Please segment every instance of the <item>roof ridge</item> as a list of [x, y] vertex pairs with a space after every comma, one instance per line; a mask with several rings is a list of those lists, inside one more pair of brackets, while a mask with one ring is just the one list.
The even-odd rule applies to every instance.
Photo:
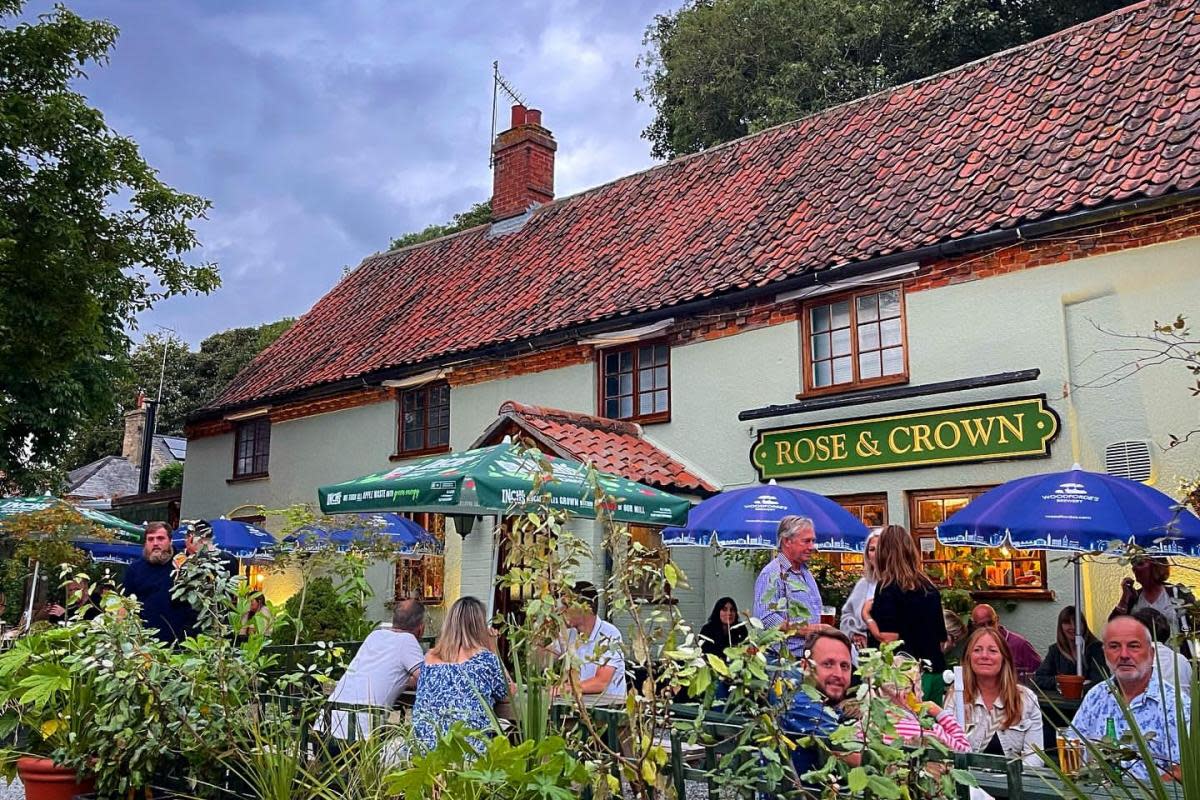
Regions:
[[641, 425], [623, 420], [616, 420], [586, 413], [566, 410], [509, 400], [501, 405], [498, 414], [511, 413], [523, 416], [534, 416], [541, 417], [554, 421], [567, 422], [613, 433], [643, 437]]

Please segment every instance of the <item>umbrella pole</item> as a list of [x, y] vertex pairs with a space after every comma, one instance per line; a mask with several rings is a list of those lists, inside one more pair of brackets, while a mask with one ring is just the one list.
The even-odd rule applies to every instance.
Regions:
[[499, 533], [502, 527], [499, 523], [500, 517], [491, 517], [490, 533], [491, 541], [491, 554], [489, 562], [489, 573], [487, 603], [487, 619], [491, 620], [495, 612], [496, 581], [498, 572], [497, 558], [499, 549], [498, 545]]
[[1085, 645], [1082, 630], [1082, 590], [1081, 569], [1082, 555], [1075, 558], [1074, 571], [1075, 617], [1075, 635], [1077, 675], [1084, 676]]
[[40, 561], [35, 561], [30, 586], [29, 598], [26, 605], [25, 622], [25, 630], [30, 630], [32, 626], [32, 612], [36, 596], [39, 578]]

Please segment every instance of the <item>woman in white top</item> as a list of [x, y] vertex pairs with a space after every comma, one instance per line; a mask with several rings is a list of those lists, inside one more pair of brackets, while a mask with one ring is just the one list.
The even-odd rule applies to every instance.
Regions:
[[856, 583], [843, 606], [839, 627], [851, 640], [856, 647], [865, 648], [868, 643], [868, 630], [863, 618], [863, 605], [873, 599], [877, 586], [875, 575], [875, 559], [881, 529], [875, 528], [870, 533], [866, 543], [863, 576]]
[[[1002, 634], [995, 628], [980, 628], [972, 634], [966, 644], [962, 671], [963, 725], [973, 752], [1002, 753], [1008, 759], [1021, 758], [1026, 765], [1037, 766], [1044, 763], [1034, 748], [1044, 748], [1042, 714], [1036, 697], [1032, 691], [1018, 682], [1011, 654]], [[958, 706], [960, 687], [956, 686], [946, 695], [945, 706], [953, 710]]]

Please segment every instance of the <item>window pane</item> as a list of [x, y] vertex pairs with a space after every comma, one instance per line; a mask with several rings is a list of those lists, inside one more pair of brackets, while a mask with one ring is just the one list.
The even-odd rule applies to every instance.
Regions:
[[654, 363], [656, 366], [660, 366], [668, 364], [669, 358], [669, 345], [657, 345], [655, 348], [655, 354]]
[[654, 393], [655, 402], [654, 403], [654, 409], [655, 413], [660, 413], [668, 411], [668, 392], [664, 390], [665, 391], [658, 391]]
[[654, 403], [653, 393], [645, 393], [640, 395], [639, 400], [639, 415], [647, 415], [653, 413]]
[[935, 525], [944, 521], [942, 505], [941, 500], [920, 500], [918, 503], [918, 522], [922, 525]]
[[619, 378], [615, 376], [608, 376], [605, 381], [605, 397], [611, 397], [619, 394]]
[[625, 419], [633, 416], [633, 402], [632, 397], [628, 396], [620, 397], [619, 404], [620, 404], [618, 418]]
[[812, 358], [819, 360], [826, 359], [831, 356], [830, 347], [830, 336], [827, 332], [820, 334], [816, 334], [812, 336]]
[[881, 323], [881, 341], [883, 347], [900, 345], [902, 341], [900, 319], [896, 319], [886, 320]]
[[403, 450], [416, 450], [423, 449], [424, 445], [424, 430], [421, 428], [411, 430], [405, 429], [403, 440]]
[[608, 399], [605, 404], [605, 410], [604, 415], [608, 418], [613, 419], [618, 418], [619, 412], [619, 404], [617, 399]]
[[653, 368], [639, 369], [638, 379], [639, 383], [639, 391], [644, 392], [654, 389], [654, 372]]
[[874, 321], [878, 316], [877, 295], [868, 295], [857, 298], [857, 318], [859, 322]]
[[831, 362], [827, 361], [821, 361], [813, 364], [813, 381], [815, 386], [820, 387], [832, 385], [832, 371]]
[[878, 294], [879, 302], [879, 316], [884, 319], [889, 318], [900, 316], [900, 289], [892, 289]]
[[632, 394], [633, 388], [633, 377], [632, 373], [622, 373], [619, 377], [619, 394], [624, 395]]
[[415, 430], [420, 431], [424, 426], [424, 416], [422, 412], [408, 412], [403, 415], [403, 430], [407, 432]]
[[449, 427], [437, 427], [430, 430], [429, 443], [430, 447], [446, 446], [449, 441]]
[[638, 348], [638, 360], [639, 366], [648, 366], [652, 365], [654, 356], [654, 350], [653, 346], [642, 346]]
[[835, 384], [846, 383], [852, 381], [852, 361], [850, 357], [836, 358], [833, 363], [833, 375]]
[[883, 374], [890, 375], [901, 374], [904, 368], [903, 361], [903, 348], [891, 348], [886, 350], [882, 351], [883, 360], [882, 361]]
[[861, 521], [866, 525], [870, 527], [875, 527], [884, 525], [886, 520], [886, 509], [884, 505], [880, 504], [866, 504], [862, 506]]
[[617, 372], [619, 368], [619, 353], [611, 352], [605, 355], [604, 366], [604, 370], [606, 374], [611, 374]]
[[850, 323], [850, 302], [847, 300], [832, 304], [832, 326], [834, 329], [848, 327]]
[[877, 350], [880, 346], [880, 326], [876, 323], [869, 323], [858, 325], [858, 346], [860, 350]]
[[961, 498], [946, 499], [943, 503], [945, 517], [948, 518], [953, 514], [967, 505], [970, 499], [965, 497]]
[[832, 351], [835, 356], [848, 355], [851, 353], [851, 346], [850, 331], [847, 329], [835, 330], [832, 335]]
[[866, 380], [881, 377], [880, 357], [878, 351], [871, 351], [859, 355], [859, 379]]
[[812, 309], [811, 314], [811, 320], [812, 330], [815, 332], [825, 331], [829, 329], [829, 306], [820, 306]]
[[662, 388], [668, 386], [669, 382], [668, 370], [668, 366], [660, 366], [655, 369], [655, 382], [654, 384], [656, 388]]
[[620, 372], [628, 372], [632, 371], [632, 364], [633, 354], [631, 350], [620, 351], [618, 355], [619, 367]]

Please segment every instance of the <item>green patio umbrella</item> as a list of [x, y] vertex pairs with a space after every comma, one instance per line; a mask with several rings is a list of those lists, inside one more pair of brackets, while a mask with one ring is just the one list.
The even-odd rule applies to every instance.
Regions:
[[[328, 514], [353, 512], [412, 511], [473, 515], [498, 515], [511, 511], [516, 514], [536, 506], [540, 498], [532, 497], [535, 478], [543, 471], [538, 459], [509, 443], [418, 459], [392, 469], [318, 489], [321, 510]], [[613, 499], [608, 511], [616, 521], [662, 526], [683, 524], [690, 506], [689, 500], [625, 479], [600, 472], [598, 481], [604, 493]], [[596, 517], [587, 477], [588, 468], [581, 463], [545, 455], [554, 476], [541, 487], [548, 505], [584, 517]]]
[[51, 496], [26, 497], [0, 498], [0, 524], [6, 519], [21, 514], [44, 511], [56, 508], [66, 507], [77, 512], [90, 522], [113, 531], [116, 539], [136, 543], [142, 543], [144, 532], [142, 526], [93, 509], [75, 506], [67, 501]]

